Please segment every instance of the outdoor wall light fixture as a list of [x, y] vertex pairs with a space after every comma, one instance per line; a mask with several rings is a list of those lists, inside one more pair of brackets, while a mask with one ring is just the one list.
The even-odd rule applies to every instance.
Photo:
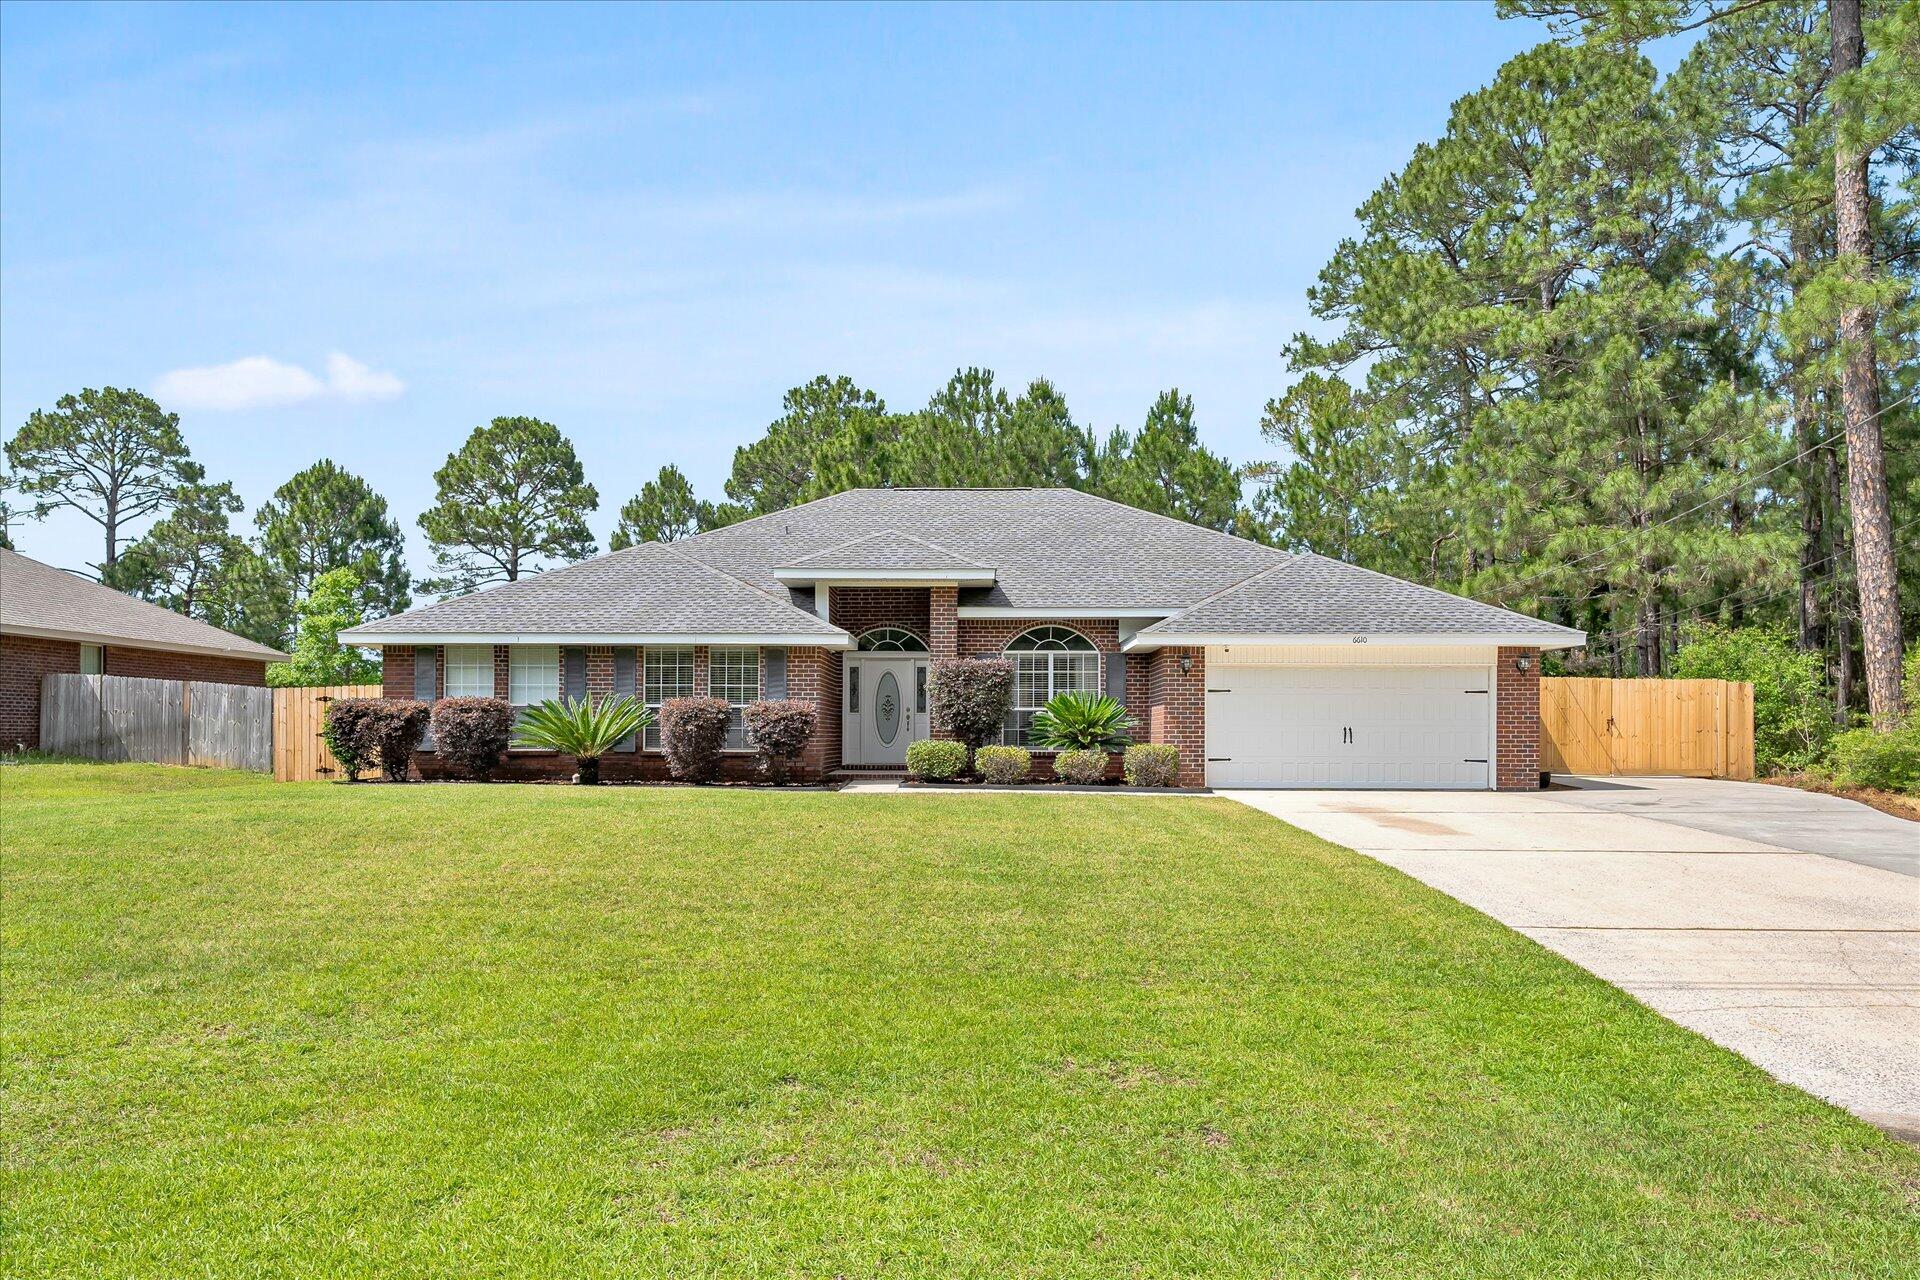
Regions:
[[1517, 671], [1525, 672], [1531, 669], [1533, 665], [1533, 660], [1531, 656], [1522, 655], [1515, 658], [1515, 667]]
[[1194, 665], [1194, 659], [1189, 655], [1183, 655], [1179, 660], [1179, 668], [1182, 674], [1190, 674]]

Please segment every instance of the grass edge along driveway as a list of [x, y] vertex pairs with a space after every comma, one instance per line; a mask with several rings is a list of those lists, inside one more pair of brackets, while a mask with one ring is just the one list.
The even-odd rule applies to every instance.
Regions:
[[5, 1273], [23, 1275], [982, 1276], [1901, 1275], [1920, 1254], [1920, 1156], [1678, 1027], [1509, 930], [1378, 864], [1228, 801], [1005, 796], [923, 798], [676, 789], [283, 785], [244, 775], [134, 766], [0, 769], [4, 889]]

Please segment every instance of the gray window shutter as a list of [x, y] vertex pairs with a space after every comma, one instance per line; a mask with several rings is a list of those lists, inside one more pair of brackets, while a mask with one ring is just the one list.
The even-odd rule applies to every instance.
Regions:
[[1124, 655], [1115, 653], [1103, 654], [1105, 665], [1105, 689], [1106, 695], [1124, 703], [1126, 695], [1126, 659]]
[[586, 650], [580, 647], [569, 647], [562, 650], [563, 676], [563, 693], [568, 700], [576, 702], [584, 700], [587, 695]]
[[[431, 703], [435, 701], [440, 651], [437, 647], [415, 646], [414, 651], [414, 699]], [[420, 749], [424, 751], [434, 751], [434, 744], [430, 729], [422, 735]]]
[[[636, 651], [631, 648], [614, 648], [613, 653], [613, 692], [616, 697], [629, 696], [638, 696]], [[614, 746], [616, 751], [631, 752], [637, 749], [637, 735], [629, 735]]]
[[768, 700], [782, 700], [787, 698], [787, 652], [785, 648], [771, 647], [762, 649], [762, 661], [765, 696]]

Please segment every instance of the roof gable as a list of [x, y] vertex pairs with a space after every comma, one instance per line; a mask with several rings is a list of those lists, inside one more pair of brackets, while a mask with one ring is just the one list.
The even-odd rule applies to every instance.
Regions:
[[285, 660], [285, 653], [0, 547], [0, 630], [95, 642], [117, 642], [128, 646], [270, 661]]
[[854, 538], [810, 555], [791, 560], [780, 568], [803, 569], [869, 569], [990, 571], [992, 567], [961, 555], [947, 548], [896, 529], [887, 529]]

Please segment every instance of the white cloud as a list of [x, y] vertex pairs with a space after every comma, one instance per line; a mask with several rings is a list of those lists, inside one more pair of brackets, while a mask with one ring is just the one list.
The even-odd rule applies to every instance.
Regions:
[[394, 374], [375, 370], [339, 351], [327, 356], [325, 381], [303, 367], [264, 356], [249, 356], [221, 365], [181, 368], [162, 374], [154, 383], [154, 393], [161, 402], [175, 409], [233, 411], [277, 407], [328, 397], [353, 402], [394, 398], [404, 391], [404, 382]]

